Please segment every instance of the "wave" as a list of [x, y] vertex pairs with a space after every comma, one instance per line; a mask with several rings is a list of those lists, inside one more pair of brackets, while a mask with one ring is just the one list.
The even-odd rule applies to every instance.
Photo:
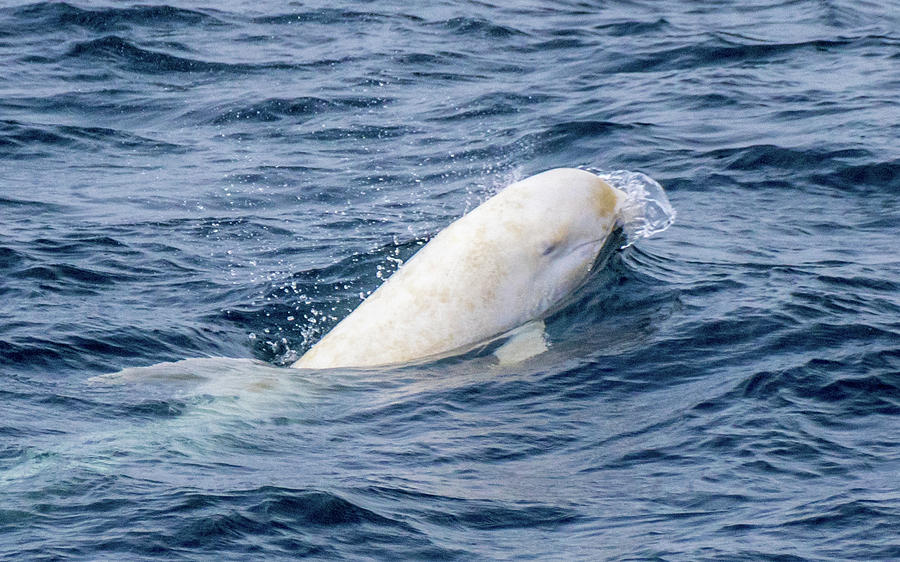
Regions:
[[[130, 72], [153, 74], [186, 73], [213, 73], [254, 74], [266, 71], [279, 70], [297, 70], [327, 67], [350, 61], [353, 57], [346, 57], [339, 59], [323, 59], [297, 63], [293, 62], [265, 61], [257, 63], [221, 62], [176, 55], [164, 51], [140, 47], [134, 42], [116, 35], [108, 35], [95, 39], [77, 42], [65, 53], [64, 58], [89, 61], [111, 62]], [[55, 62], [55, 59], [43, 57], [43, 62]], [[180, 50], [184, 50], [184, 46], [176, 46]]]
[[632, 37], [645, 34], [664, 34], [674, 26], [665, 18], [659, 18], [652, 21], [643, 21], [637, 20], [600, 24], [593, 27], [593, 29], [615, 37]]
[[448, 108], [444, 108], [434, 111], [432, 115], [426, 116], [427, 121], [448, 122], [464, 121], [472, 119], [477, 119], [481, 120], [496, 116], [516, 114], [535, 110], [531, 107], [555, 100], [554, 96], [542, 94], [525, 95], [508, 92], [497, 92], [489, 94], [483, 94], [469, 101], [463, 102]]
[[746, 172], [747, 174], [760, 175], [777, 187], [782, 186], [771, 181], [777, 178], [789, 178], [794, 181], [787, 185], [796, 186], [800, 184], [808, 188], [827, 187], [846, 192], [882, 194], [896, 193], [900, 188], [900, 160], [878, 161], [879, 155], [867, 150], [856, 148], [808, 148], [804, 149], [765, 144], [755, 145], [724, 148], [702, 153], [702, 157], [719, 161], [721, 170]]
[[833, 171], [826, 174], [815, 174], [812, 179], [830, 187], [844, 191], [877, 194], [900, 194], [900, 158], [891, 161], [881, 162], [873, 162], [856, 165], [837, 165]]
[[865, 36], [856, 38], [826, 39], [803, 41], [792, 43], [757, 43], [733, 44], [731, 39], [726, 40], [718, 37], [714, 40], [717, 44], [709, 43], [694, 44], [638, 54], [630, 53], [608, 58], [625, 59], [625, 62], [611, 64], [603, 70], [610, 74], [652, 72], [678, 70], [689, 70], [711, 65], [719, 65], [735, 63], [753, 63], [764, 64], [781, 56], [801, 51], [829, 51], [857, 47], [867, 47], [871, 42], [893, 44], [882, 36]]
[[516, 36], [523, 36], [528, 34], [509, 25], [504, 25], [492, 22], [481, 18], [459, 16], [440, 22], [429, 24], [433, 26], [438, 26], [458, 35], [475, 36], [483, 37], [491, 39], [504, 39]]
[[723, 162], [724, 169], [753, 171], [768, 167], [773, 168], [782, 168], [795, 173], [799, 169], [822, 169], [846, 159], [870, 158], [872, 155], [868, 151], [860, 149], [838, 149], [834, 150], [820, 149], [810, 149], [802, 150], [773, 145], [748, 145], [750, 146], [718, 149], [704, 155]]
[[[258, 488], [220, 492], [202, 492], [189, 489], [162, 494], [144, 505], [104, 495], [101, 489], [90, 495], [77, 494], [67, 488], [61, 499], [49, 499], [41, 505], [41, 511], [20, 510], [16, 519], [28, 521], [35, 536], [35, 543], [18, 545], [21, 553], [39, 554], [40, 549], [30, 550], [27, 544], [39, 544], [52, 529], [61, 527], [72, 514], [91, 513], [93, 521], [90, 527], [100, 529], [109, 527], [113, 519], [117, 520], [116, 530], [105, 531], [101, 539], [86, 540], [86, 535], [72, 533], [67, 547], [55, 550], [66, 555], [78, 555], [88, 551], [101, 556], [157, 556], [162, 552], [200, 553], [221, 552], [238, 553], [248, 556], [307, 556], [327, 558], [343, 558], [348, 552], [379, 558], [394, 551], [396, 541], [403, 541], [405, 553], [413, 557], [444, 557], [453, 552], [436, 547], [420, 532], [403, 520], [387, 516], [353, 502], [334, 492], [273, 486], [263, 486]], [[74, 475], [60, 486], [77, 486]], [[133, 483], [140, 489], [147, 488], [150, 483], [139, 480]], [[265, 546], [247, 537], [266, 537]], [[294, 532], [299, 526], [305, 529], [302, 536]], [[342, 540], [334, 541], [337, 531]]]
[[182, 57], [159, 51], [141, 48], [121, 37], [114, 35], [109, 35], [99, 38], [75, 43], [64, 56], [74, 59], [95, 59], [120, 63], [128, 70], [144, 73], [197, 72], [243, 72], [260, 69], [260, 66], [243, 64], [225, 63]]
[[382, 107], [390, 103], [388, 99], [372, 97], [335, 97], [331, 99], [309, 96], [294, 98], [271, 98], [246, 106], [230, 109], [219, 113], [208, 121], [210, 124], [219, 125], [235, 122], [249, 121], [272, 122], [290, 118], [294, 123], [298, 122], [298, 118], [320, 116], [328, 113]]
[[41, 2], [2, 10], [9, 16], [16, 18], [19, 29], [18, 33], [50, 29], [59, 30], [78, 28], [103, 33], [139, 26], [158, 27], [164, 25], [184, 25], [188, 26], [209, 25], [221, 26], [227, 23], [210, 13], [165, 5], [152, 5], [134, 6], [125, 8], [107, 7], [95, 9], [82, 8], [65, 2]]
[[287, 25], [313, 23], [326, 25], [356, 23], [368, 24], [377, 23], [382, 23], [386, 21], [394, 21], [398, 19], [416, 22], [423, 21], [420, 17], [408, 14], [384, 14], [373, 11], [361, 11], [338, 8], [320, 8], [310, 10], [253, 17], [251, 21], [257, 24]]
[[30, 123], [12, 120], [0, 120], [0, 146], [5, 146], [6, 150], [0, 158], [17, 159], [31, 159], [43, 157], [51, 150], [63, 150], [92, 151], [111, 147], [150, 152], [182, 153], [186, 148], [176, 144], [158, 140], [117, 129], [92, 126], [81, 126], [40, 123]]

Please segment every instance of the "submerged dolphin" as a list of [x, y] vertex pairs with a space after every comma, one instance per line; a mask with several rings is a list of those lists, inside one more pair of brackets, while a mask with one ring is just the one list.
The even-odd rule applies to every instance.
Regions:
[[500, 358], [521, 359], [545, 350], [542, 319], [551, 312], [586, 280], [601, 250], [616, 225], [625, 194], [592, 173], [580, 169], [563, 168], [550, 170], [514, 183], [441, 231], [358, 307], [291, 366], [301, 368], [370, 367], [404, 363], [464, 351], [517, 328], [516, 335], [496, 353]]

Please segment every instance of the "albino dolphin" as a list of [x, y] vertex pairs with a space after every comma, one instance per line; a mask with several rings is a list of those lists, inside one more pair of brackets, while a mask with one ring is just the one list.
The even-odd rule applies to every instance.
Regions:
[[496, 353], [502, 361], [523, 359], [546, 350], [542, 320], [585, 282], [602, 248], [616, 225], [625, 194], [592, 173], [580, 169], [562, 168], [550, 170], [514, 183], [441, 231], [363, 302], [291, 366], [297, 368], [370, 367], [398, 364], [470, 350], [476, 346], [518, 328], [516, 335]]

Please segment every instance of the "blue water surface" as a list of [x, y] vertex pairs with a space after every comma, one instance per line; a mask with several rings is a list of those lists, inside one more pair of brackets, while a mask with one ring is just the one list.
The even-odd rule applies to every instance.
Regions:
[[[85, 1], [13, 2], [0, 6], [0, 559], [437, 559], [888, 560], [900, 555], [900, 3], [841, 0], [468, 2]], [[548, 320], [549, 352], [505, 369], [479, 354], [393, 369], [310, 371], [285, 369], [433, 234], [510, 182], [558, 165], [642, 171], [663, 184], [679, 216], [672, 228], [615, 254], [568, 308]], [[89, 381], [100, 374], [194, 358], [167, 371], [130, 371], [115, 384]]]

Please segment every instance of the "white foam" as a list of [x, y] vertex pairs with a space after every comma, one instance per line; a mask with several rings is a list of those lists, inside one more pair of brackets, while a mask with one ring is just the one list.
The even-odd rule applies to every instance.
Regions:
[[674, 222], [676, 214], [664, 190], [660, 184], [645, 174], [626, 170], [606, 171], [586, 168], [626, 194], [626, 199], [621, 206], [619, 224], [623, 229], [626, 239], [623, 248], [631, 245], [641, 239], [650, 237], [667, 229]]

